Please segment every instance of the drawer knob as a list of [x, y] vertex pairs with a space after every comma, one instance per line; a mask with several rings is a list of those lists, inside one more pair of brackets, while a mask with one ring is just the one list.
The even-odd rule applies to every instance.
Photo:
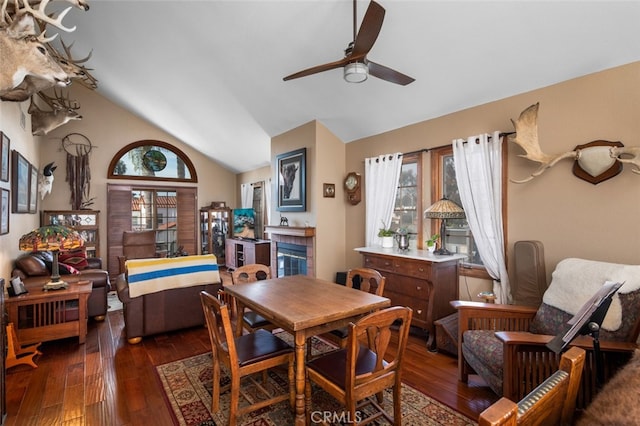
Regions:
[[421, 272], [424, 272], [424, 268], [419, 268], [420, 273]]
[[422, 290], [422, 287], [421, 286], [417, 286], [416, 289], [418, 291]]
[[416, 311], [418, 315], [421, 315], [422, 314], [422, 310], [420, 309]]

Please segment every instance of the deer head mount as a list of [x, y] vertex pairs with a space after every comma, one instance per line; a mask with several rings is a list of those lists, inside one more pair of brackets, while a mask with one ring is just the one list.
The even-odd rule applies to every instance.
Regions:
[[508, 138], [523, 149], [526, 153], [517, 155], [541, 164], [528, 178], [520, 180], [509, 179], [515, 183], [525, 183], [540, 175], [560, 161], [569, 158], [574, 160], [573, 171], [574, 175], [593, 184], [597, 184], [615, 176], [622, 171], [623, 163], [631, 164], [633, 173], [640, 174], [640, 147], [626, 147], [620, 142], [615, 142], [600, 140], [577, 146], [574, 150], [554, 155], [547, 155], [541, 149], [538, 137], [537, 120], [539, 103], [535, 103], [523, 111], [517, 120], [512, 120], [516, 133]]
[[[45, 26], [50, 25], [67, 32], [72, 32], [76, 28], [65, 26], [62, 21], [72, 6], [65, 9], [56, 16], [46, 13], [45, 9], [50, 0], [43, 0], [38, 3], [37, 10], [32, 7], [29, 0], [22, 0], [23, 8], [19, 6], [20, 0], [15, 0], [12, 7], [8, 7], [8, 0], [0, 0], [0, 59], [0, 100], [22, 102], [42, 90], [55, 86], [66, 86], [71, 83], [71, 78], [77, 78], [91, 86], [96, 80], [88, 74], [88, 70], [81, 65], [82, 60], [74, 60], [65, 45], [66, 58], [48, 44], [58, 35], [49, 38], [45, 37]], [[67, 0], [76, 7], [85, 11], [89, 8], [85, 0]]]
[[43, 92], [38, 92], [38, 96], [52, 109], [48, 110], [43, 110], [39, 108], [32, 97], [28, 112], [31, 114], [32, 132], [33, 135], [44, 135], [68, 122], [72, 120], [81, 120], [82, 116], [76, 111], [81, 107], [78, 103], [69, 99], [68, 94], [64, 96], [58, 93], [54, 87], [54, 96], [50, 97]]

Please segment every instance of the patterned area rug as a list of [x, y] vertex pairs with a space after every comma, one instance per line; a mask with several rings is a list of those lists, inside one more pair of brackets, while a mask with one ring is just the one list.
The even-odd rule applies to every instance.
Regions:
[[[166, 398], [171, 407], [175, 417], [175, 423], [184, 426], [196, 426], [226, 425], [229, 401], [229, 391], [220, 395], [220, 412], [211, 414], [212, 382], [212, 362], [210, 352], [177, 361], [157, 366], [157, 373], [162, 383]], [[477, 423], [456, 412], [403, 383], [402, 397], [403, 425], [476, 425]], [[241, 420], [240, 425], [247, 426], [273, 426], [294, 425], [294, 418], [287, 401], [245, 415]], [[315, 387], [312, 393], [312, 411], [320, 413], [331, 413], [334, 419], [346, 419], [341, 406], [328, 394], [321, 389]], [[270, 370], [268, 386], [278, 392], [285, 392], [288, 388], [286, 368]], [[331, 349], [329, 345], [315, 337], [312, 343], [313, 353], [321, 353]], [[385, 391], [383, 407], [392, 412], [392, 396], [390, 391]], [[251, 388], [250, 382], [243, 381], [244, 389], [250, 397], [256, 394]], [[290, 343], [292, 339], [290, 334], [282, 332], [277, 335]], [[228, 377], [223, 368], [222, 373], [222, 384], [228, 383]], [[241, 405], [247, 403], [241, 397]], [[388, 424], [383, 419], [381, 423], [371, 424]]]

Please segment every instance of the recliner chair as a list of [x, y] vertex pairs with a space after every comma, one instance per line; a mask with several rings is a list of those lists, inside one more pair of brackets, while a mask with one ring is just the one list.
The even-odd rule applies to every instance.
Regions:
[[118, 256], [119, 262], [119, 273], [125, 273], [125, 260], [132, 259], [153, 258], [158, 256], [156, 249], [156, 230], [149, 230], [147, 231], [123, 231], [123, 256]]

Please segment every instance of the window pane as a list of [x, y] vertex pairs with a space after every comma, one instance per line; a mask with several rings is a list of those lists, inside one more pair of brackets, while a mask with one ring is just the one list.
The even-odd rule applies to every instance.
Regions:
[[177, 194], [175, 191], [151, 190], [132, 190], [132, 229], [135, 231], [156, 230], [156, 249], [158, 253], [162, 253], [170, 257], [176, 255], [177, 247]]
[[[482, 266], [483, 264], [479, 256], [476, 245], [466, 219], [450, 219], [446, 221], [447, 231], [447, 249], [450, 251], [468, 255], [467, 262], [476, 265]], [[445, 197], [454, 202], [460, 206], [462, 205], [456, 179], [453, 155], [448, 155], [443, 157], [443, 193]]]
[[409, 234], [417, 234], [419, 231], [419, 221], [418, 208], [419, 196], [418, 179], [419, 173], [417, 160], [414, 156], [413, 158], [405, 158], [401, 171], [392, 219], [391, 227], [394, 231], [402, 228], [406, 229]]

